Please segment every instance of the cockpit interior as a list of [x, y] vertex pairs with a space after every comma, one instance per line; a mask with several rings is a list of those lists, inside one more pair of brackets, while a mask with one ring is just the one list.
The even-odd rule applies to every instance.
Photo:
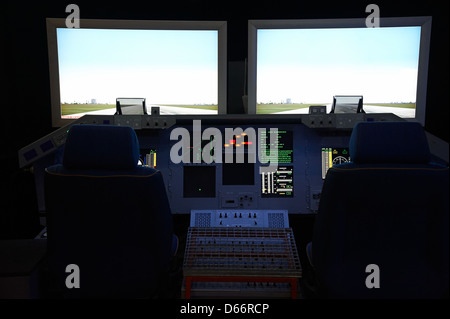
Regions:
[[[136, 299], [177, 301], [173, 311], [181, 318], [186, 315], [269, 314], [275, 317], [276, 299], [449, 299], [448, 103], [443, 103], [448, 81], [448, 25], [448, 3], [401, 7], [384, 0], [365, 12], [366, 5], [336, 4], [322, 12], [317, 4], [292, 4], [298, 15], [286, 6], [259, 0], [254, 9], [237, 13], [233, 4], [219, 4], [225, 11], [202, 12], [208, 1], [176, 1], [178, 9], [169, 9], [169, 4], [146, 5], [148, 16], [136, 8], [121, 9], [85, 2], [64, 6], [52, 2], [25, 14], [33, 18], [20, 27], [12, 22], [22, 9], [11, 1], [9, 6], [6, 48], [12, 76], [8, 87], [14, 95], [3, 137], [8, 142], [2, 155], [2, 185], [6, 195], [2, 203], [0, 254], [0, 299]], [[35, 49], [19, 41], [33, 23], [28, 39]], [[210, 309], [200, 301], [217, 300]]]

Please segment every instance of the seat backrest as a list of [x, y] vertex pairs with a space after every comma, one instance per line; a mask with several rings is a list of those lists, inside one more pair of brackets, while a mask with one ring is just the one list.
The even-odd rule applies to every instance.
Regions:
[[[329, 169], [323, 186], [319, 208], [316, 218], [312, 245], [313, 251], [312, 256], [323, 294], [332, 298], [439, 298], [448, 292], [449, 247], [448, 242], [449, 209], [448, 200], [449, 181], [448, 167], [430, 163], [430, 153], [423, 128], [418, 123], [402, 122], [366, 122], [355, 125], [349, 144], [351, 162], [335, 166]], [[365, 281], [374, 279], [378, 275], [380, 288], [368, 288]], [[373, 264], [378, 265], [379, 272], [366, 271], [366, 267]]]
[[[79, 297], [123, 297], [146, 296], [154, 294], [160, 285], [159, 278], [168, 270], [173, 232], [172, 218], [161, 173], [153, 168], [137, 166], [139, 155], [139, 144], [134, 130], [129, 127], [94, 125], [73, 125], [70, 130], [66, 141], [63, 158], [63, 163], [46, 169], [45, 184], [46, 205], [48, 214], [48, 244], [50, 269], [54, 279], [65, 293]], [[80, 289], [67, 289], [64, 283], [68, 275], [65, 271], [68, 264], [76, 264], [80, 270]]]

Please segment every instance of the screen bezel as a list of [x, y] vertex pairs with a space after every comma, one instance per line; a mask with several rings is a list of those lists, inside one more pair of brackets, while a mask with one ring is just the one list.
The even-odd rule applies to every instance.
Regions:
[[[257, 108], [257, 31], [263, 29], [301, 29], [334, 28], [366, 28], [366, 18], [350, 18], [348, 19], [316, 19], [294, 20], [249, 20], [248, 25], [248, 103], [247, 114], [256, 114]], [[419, 54], [418, 77], [417, 85], [415, 118], [404, 118], [407, 120], [416, 120], [425, 126], [427, 88], [428, 72], [428, 66], [430, 45], [432, 16], [422, 16], [420, 17], [396, 17], [380, 18], [380, 27], [421, 26], [421, 34]]]
[[[201, 21], [155, 20], [124, 20], [92, 19], [80, 19], [80, 28], [107, 29], [130, 29], [153, 30], [218, 30], [218, 114], [227, 114], [227, 21]], [[66, 19], [62, 18], [46, 18], [48, 49], [50, 84], [52, 127], [61, 127], [76, 121], [76, 119], [65, 119], [61, 118], [61, 109], [58, 58], [57, 35], [57, 28], [66, 28]]]

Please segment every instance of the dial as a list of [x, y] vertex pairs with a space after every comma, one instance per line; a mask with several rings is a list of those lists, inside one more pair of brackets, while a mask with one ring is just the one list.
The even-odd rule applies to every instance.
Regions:
[[336, 156], [333, 160], [333, 166], [334, 164], [338, 164], [347, 163], [348, 161], [348, 159], [346, 157], [342, 156]]

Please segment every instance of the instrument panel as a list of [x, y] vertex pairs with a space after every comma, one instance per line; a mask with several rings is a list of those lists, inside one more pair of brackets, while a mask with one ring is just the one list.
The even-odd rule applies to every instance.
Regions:
[[323, 181], [330, 166], [350, 160], [348, 144], [352, 128], [358, 121], [395, 121], [402, 120], [393, 114], [387, 113], [359, 114], [331, 114], [265, 115], [179, 116], [139, 115], [87, 115], [18, 150], [19, 167], [34, 166], [39, 211], [45, 212], [45, 198], [43, 190], [44, 168], [61, 162], [65, 140], [71, 126], [75, 124], [116, 125], [126, 125], [135, 129], [140, 143], [140, 155], [139, 164], [156, 168], [162, 172], [171, 208], [173, 214], [189, 214], [194, 210], [244, 209], [259, 210], [284, 210], [291, 214], [309, 214], [317, 212]]
[[[141, 158], [152, 158], [150, 165], [161, 171], [164, 177], [167, 193], [173, 214], [189, 214], [191, 210], [222, 209], [279, 209], [286, 210], [291, 214], [305, 214], [314, 213], [317, 209], [324, 176], [324, 166], [337, 161], [343, 161], [342, 153], [348, 153], [348, 145], [349, 133], [339, 134], [324, 134], [301, 124], [281, 124], [242, 126], [222, 124], [213, 126], [215, 135], [207, 135], [211, 126], [203, 127], [199, 132], [191, 125], [176, 126], [148, 134], [144, 130], [138, 135], [142, 153]], [[331, 151], [330, 162], [324, 162], [324, 148]], [[173, 134], [178, 129], [187, 133], [183, 135]], [[201, 134], [203, 139], [195, 138], [195, 134]], [[339, 150], [339, 155], [333, 155], [333, 150]]]

